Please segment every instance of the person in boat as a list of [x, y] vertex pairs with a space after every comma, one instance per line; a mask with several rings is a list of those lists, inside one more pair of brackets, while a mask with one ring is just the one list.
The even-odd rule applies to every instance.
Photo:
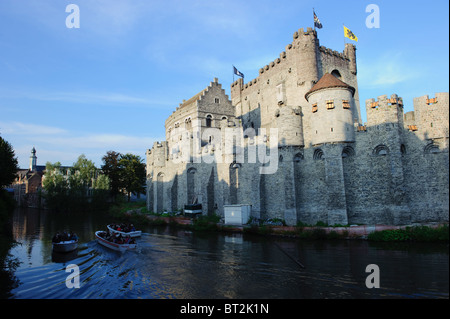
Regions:
[[72, 233], [71, 238], [71, 240], [76, 241], [78, 241], [78, 237], [76, 233]]
[[58, 232], [53, 236], [52, 241], [54, 243], [59, 243], [61, 240], [61, 236], [59, 232]]

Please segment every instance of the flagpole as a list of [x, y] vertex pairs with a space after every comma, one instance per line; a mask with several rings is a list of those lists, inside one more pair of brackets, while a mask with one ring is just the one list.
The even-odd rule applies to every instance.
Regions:
[[316, 28], [314, 18], [315, 11], [313, 7], [313, 19], [314, 31], [316, 31]]
[[[344, 51], [345, 49], [345, 42], [346, 44], [345, 39], [345, 31], [344, 31]], [[345, 29], [345, 26], [343, 22], [343, 30], [346, 30]]]

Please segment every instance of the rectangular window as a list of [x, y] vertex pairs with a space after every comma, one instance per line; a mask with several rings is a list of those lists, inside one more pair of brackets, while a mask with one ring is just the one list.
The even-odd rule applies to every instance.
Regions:
[[348, 100], [343, 100], [342, 102], [344, 110], [345, 109], [350, 109], [350, 104]]
[[313, 113], [317, 112], [318, 109], [317, 104], [318, 103], [316, 103], [312, 105], [312, 111]]
[[327, 109], [334, 109], [334, 100], [328, 100], [326, 101], [327, 107]]

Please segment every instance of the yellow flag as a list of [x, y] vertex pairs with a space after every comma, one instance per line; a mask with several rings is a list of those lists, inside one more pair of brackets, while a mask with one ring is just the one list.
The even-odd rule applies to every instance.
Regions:
[[348, 38], [357, 42], [358, 40], [359, 39], [355, 36], [353, 32], [346, 27], [344, 25], [344, 36]]

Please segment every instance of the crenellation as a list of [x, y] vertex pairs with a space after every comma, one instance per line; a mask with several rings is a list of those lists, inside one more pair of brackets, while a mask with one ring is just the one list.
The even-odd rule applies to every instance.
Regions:
[[[356, 46], [346, 42], [343, 53], [320, 45], [316, 31], [311, 28], [301, 28], [293, 34], [293, 40], [277, 58], [260, 68], [258, 76], [245, 83], [241, 77], [231, 84], [231, 93], [229, 97], [216, 78], [202, 91], [181, 103], [165, 122], [166, 141], [156, 143], [146, 152], [147, 162], [148, 208], [157, 211], [179, 209], [196, 199], [203, 206], [203, 214], [217, 214], [223, 217], [223, 206], [227, 204], [251, 204], [253, 218], [280, 218], [291, 226], [300, 221], [311, 224], [321, 221], [331, 224], [402, 224], [426, 222], [448, 222], [449, 130], [449, 93], [437, 93], [433, 96], [423, 96], [414, 99], [414, 111], [404, 113], [403, 99], [396, 94], [382, 95], [365, 101], [367, 123], [361, 122], [356, 63]], [[264, 173], [268, 167], [275, 168], [269, 173]]]

